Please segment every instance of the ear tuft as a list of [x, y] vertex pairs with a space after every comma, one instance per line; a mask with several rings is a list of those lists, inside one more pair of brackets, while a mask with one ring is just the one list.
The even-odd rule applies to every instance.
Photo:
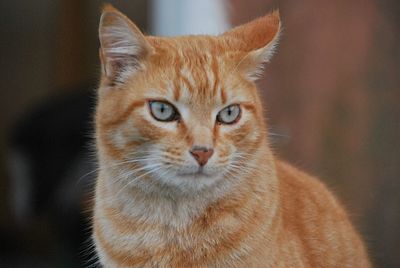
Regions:
[[152, 48], [136, 25], [131, 22], [127, 17], [110, 5], [105, 5], [101, 16], [99, 28], [100, 50], [100, 56], [103, 67], [103, 74], [112, 80], [119, 80], [126, 72], [136, 70], [140, 68], [142, 62], [152, 50]]

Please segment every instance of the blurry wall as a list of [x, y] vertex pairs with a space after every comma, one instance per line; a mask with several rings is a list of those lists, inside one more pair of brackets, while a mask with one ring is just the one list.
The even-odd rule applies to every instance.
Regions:
[[49, 42], [50, 37], [50, 33], [54, 34], [54, 29], [49, 22], [54, 19], [53, 16], [55, 8], [51, 0], [38, 3], [31, 1], [24, 1], [26, 5], [21, 5], [21, 3], [16, 1], [0, 1], [0, 8], [3, 14], [1, 19], [0, 28], [1, 41], [0, 46], [1, 55], [0, 68], [2, 83], [0, 90], [0, 223], [3, 224], [8, 217], [8, 196], [7, 187], [9, 183], [5, 168], [6, 157], [5, 152], [6, 143], [5, 136], [9, 125], [20, 115], [30, 102], [40, 99], [49, 90], [49, 86], [51, 82], [49, 78], [52, 46]]
[[152, 0], [152, 10], [151, 34], [155, 35], [168, 36], [195, 34], [218, 34], [222, 33], [228, 29], [230, 25], [228, 15], [228, 11], [226, 8], [226, 1], [222, 0], [204, 0], [200, 1], [196, 0]]
[[[246, 22], [275, 8], [280, 8], [284, 29], [278, 52], [266, 69], [265, 78], [259, 83], [266, 106], [266, 112], [276, 153], [305, 170], [319, 176], [342, 200], [368, 244], [371, 256], [378, 267], [400, 267], [400, 212], [400, 196], [397, 192], [400, 186], [400, 164], [399, 160], [400, 144], [400, 53], [398, 49], [400, 40], [400, 2], [393, 0], [347, 0], [329, 1], [307, 0], [302, 1], [242, 0], [226, 0], [228, 13], [234, 25]], [[1, 81], [0, 96], [0, 236], [15, 229], [15, 212], [12, 208], [10, 193], [11, 177], [6, 168], [9, 161], [9, 140], [11, 131], [16, 123], [30, 114], [35, 107], [64, 93], [82, 90], [94, 90], [98, 77], [98, 56], [97, 26], [102, 0], [28, 0], [12, 1], [0, 0], [1, 19], [0, 66]], [[163, 0], [147, 1], [143, 0], [119, 1], [109, 1], [135, 21], [146, 32], [150, 31], [150, 22], [157, 21], [150, 17], [150, 10], [156, 10], [152, 3]], [[36, 240], [51, 241], [41, 229], [44, 223], [39, 220], [33, 223], [38, 226], [27, 230], [27, 234], [22, 234], [23, 239], [35, 247]], [[158, 8], [158, 14], [163, 14], [163, 10]]]

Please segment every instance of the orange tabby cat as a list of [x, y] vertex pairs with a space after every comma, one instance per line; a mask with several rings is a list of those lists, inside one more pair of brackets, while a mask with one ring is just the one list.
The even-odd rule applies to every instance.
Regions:
[[218, 36], [187, 36], [171, 38], [144, 36], [130, 20], [111, 6], [106, 6], [102, 14], [99, 31], [101, 46], [102, 73], [96, 119], [96, 135], [100, 169], [96, 190], [93, 234], [100, 263], [106, 267], [370, 267], [363, 244], [349, 221], [345, 211], [323, 184], [314, 178], [275, 158], [269, 146], [262, 105], [254, 82], [261, 71], [262, 64], [269, 61], [276, 45], [280, 29], [279, 13], [275, 12]]

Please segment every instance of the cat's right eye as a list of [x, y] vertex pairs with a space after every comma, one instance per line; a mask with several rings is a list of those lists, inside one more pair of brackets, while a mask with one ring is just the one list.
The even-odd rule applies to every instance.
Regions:
[[176, 109], [172, 104], [162, 101], [149, 101], [149, 106], [151, 114], [156, 120], [166, 122], [175, 121], [179, 119], [180, 118], [179, 114]]

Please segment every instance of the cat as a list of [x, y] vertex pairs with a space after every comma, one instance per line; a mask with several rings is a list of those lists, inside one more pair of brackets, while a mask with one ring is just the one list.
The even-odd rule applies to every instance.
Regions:
[[275, 157], [269, 146], [266, 123], [263, 116], [263, 108], [255, 83], [262, 72], [262, 66], [270, 60], [277, 44], [281, 27], [280, 17], [277, 11], [216, 36], [198, 35], [194, 36], [162, 37], [146, 36], [124, 15], [109, 5], [104, 8], [100, 21], [99, 32], [102, 69], [96, 114], [96, 141], [100, 170], [97, 179], [93, 223], [93, 238], [99, 261], [104, 267], [371, 267], [362, 241], [350, 222], [344, 209], [321, 182]]

